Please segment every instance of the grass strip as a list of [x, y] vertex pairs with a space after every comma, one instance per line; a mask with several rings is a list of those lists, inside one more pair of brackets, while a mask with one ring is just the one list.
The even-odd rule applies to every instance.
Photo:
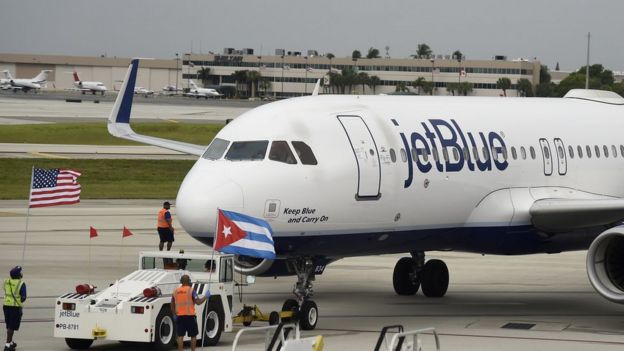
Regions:
[[174, 199], [186, 173], [190, 170], [195, 161], [189, 160], [156, 160], [100, 159], [96, 160], [80, 159], [65, 160], [0, 158], [0, 199], [28, 199], [31, 180], [31, 168], [65, 168], [72, 169], [82, 172], [79, 182], [82, 188], [81, 199]]
[[[0, 143], [21, 143], [99, 145], [143, 145], [137, 143], [113, 137], [108, 134], [106, 123], [98, 122], [92, 123], [63, 123], [20, 125], [3, 125], [0, 129]], [[138, 133], [200, 145], [208, 145], [223, 126], [221, 125], [161, 122], [155, 123], [136, 123], [131, 126]]]

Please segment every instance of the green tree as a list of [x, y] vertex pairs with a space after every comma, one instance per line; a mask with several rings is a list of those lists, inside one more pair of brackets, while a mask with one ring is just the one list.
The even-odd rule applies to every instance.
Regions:
[[377, 86], [381, 84], [381, 80], [378, 76], [374, 75], [372, 76], [370, 76], [368, 84], [369, 86], [373, 91], [373, 95], [375, 95], [375, 91], [376, 87]]
[[459, 50], [457, 50], [453, 52], [452, 57], [455, 60], [461, 60], [463, 59], [463, 55], [461, 51]]
[[550, 74], [547, 66], [545, 65], [541, 65], [540, 70], [540, 84], [545, 83], [550, 83], [551, 79], [551, 75]]
[[362, 56], [361, 52], [358, 50], [354, 50], [352, 53], [352, 59], [360, 59]]
[[395, 89], [396, 92], [405, 92], [409, 91], [407, 87], [407, 86], [406, 82], [401, 81], [396, 84]]
[[454, 97], [455, 95], [455, 94], [457, 91], [459, 96], [459, 91], [458, 93], [459, 87], [459, 83], [455, 83], [451, 82], [446, 84], [446, 90], [452, 94]]
[[268, 91], [270, 88], [271, 90], [271, 82], [267, 79], [263, 77], [259, 82], [259, 88], [264, 91], [264, 96], [266, 99]]
[[507, 96], [506, 93], [507, 90], [510, 89], [512, 84], [510, 79], [505, 77], [502, 77], [497, 80], [496, 85], [497, 88], [502, 90], [505, 97]]
[[327, 53], [326, 56], [328, 58], [329, 62], [329, 70], [331, 70], [332, 66], [332, 59], [336, 57], [335, 56], [333, 53]]
[[364, 72], [359, 72], [357, 75], [357, 83], [361, 84], [362, 86], [362, 94], [366, 93], [365, 92], [365, 86], [368, 85], [370, 78], [368, 74]]
[[258, 84], [261, 77], [261, 73], [259, 71], [251, 70], [247, 72], [247, 82], [251, 87], [251, 97], [255, 99], [256, 93], [258, 89]]
[[466, 96], [473, 91], [473, 88], [474, 84], [470, 82], [462, 82], [458, 84], [458, 95], [461, 95]]
[[411, 55], [415, 58], [423, 59], [428, 58], [433, 54], [433, 53], [430, 47], [426, 43], [422, 43], [417, 45], [417, 48], [416, 55]]
[[241, 86], [245, 86], [246, 88], [247, 82], [247, 70], [238, 70], [231, 74], [235, 81], [236, 91], [236, 96], [239, 97], [241, 96]]
[[[613, 72], [605, 69], [601, 64], [594, 64], [589, 67], [589, 89], [613, 90], [612, 89], [614, 82]], [[554, 95], [560, 97], [564, 96], [571, 89], [585, 89], [585, 78], [586, 66], [583, 66], [577, 71], [569, 75], [557, 85]]]
[[205, 87], [209, 85], [210, 75], [210, 71], [211, 71], [210, 67], [203, 67], [198, 70], [197, 75], [198, 79], [201, 81], [203, 86]]
[[547, 65], [541, 65], [540, 70], [539, 83], [536, 87], [535, 96], [542, 97], [551, 97], [555, 93], [556, 87], [555, 83], [551, 83], [551, 76], [548, 69]]
[[425, 81], [422, 86], [422, 88], [425, 93], [425, 94], [432, 95], [433, 95], [434, 84], [430, 81]]
[[517, 88], [520, 95], [520, 96], [527, 97], [532, 97], [534, 96], [533, 91], [533, 87], [531, 83], [528, 79], [524, 78], [522, 78], [518, 80], [517, 84]]
[[421, 90], [423, 90], [424, 85], [426, 81], [424, 77], [420, 77], [418, 78], [412, 82], [412, 87], [414, 87], [417, 91], [418, 94], [420, 94]]
[[367, 59], [380, 58], [380, 53], [378, 49], [371, 47], [369, 49], [366, 57]]

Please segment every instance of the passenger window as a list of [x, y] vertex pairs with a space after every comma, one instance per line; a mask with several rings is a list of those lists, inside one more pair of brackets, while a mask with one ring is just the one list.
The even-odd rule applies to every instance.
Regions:
[[451, 149], [453, 150], [453, 156], [455, 161], [458, 161], [459, 159], [459, 151], [455, 148]]
[[269, 154], [269, 159], [275, 161], [290, 164], [296, 164], [297, 162], [291, 150], [286, 141], [273, 141]]
[[397, 160], [395, 151], [392, 147], [390, 150], [390, 154], [391, 160], [393, 163], [396, 163], [396, 159]]
[[508, 157], [508, 155], [506, 147], [502, 148], [502, 151], [503, 159], [506, 161]]
[[489, 159], [489, 153], [487, 148], [485, 147], [482, 148], [483, 155], [483, 159], [484, 161], [488, 161]]
[[617, 149], [614, 144], [613, 146], [612, 144], [612, 149], [611, 147], [613, 157], [616, 158], [617, 158]]
[[433, 150], [433, 155], [435, 162], [439, 162], [439, 156], [438, 151], [436, 147], [434, 147]]
[[607, 146], [605, 145], [603, 145], [603, 151], [605, 158], [608, 158], [609, 156], [609, 151]]
[[550, 155], [549, 151], [547, 147], [543, 147], [543, 152], [546, 159], [550, 159]]
[[245, 141], [241, 142], [233, 142], [224, 159], [237, 161], [246, 160], [263, 160], [265, 156], [268, 145], [268, 141]]
[[448, 150], [447, 148], [443, 148], [442, 150], [444, 161], [448, 163], [449, 159]]
[[423, 163], [427, 163], [428, 161], [429, 154], [427, 153], [425, 148], [421, 148], [419, 149], [418, 149], [423, 159]]
[[568, 151], [570, 158], [574, 158], [574, 151], [573, 147], [569, 145], [568, 147]]
[[595, 146], [595, 153], [597, 158], [600, 158], [600, 149], [596, 144]]
[[558, 155], [560, 159], [563, 159], [565, 155], [564, 154], [563, 148], [560, 146], [557, 147], [558, 153]]
[[515, 147], [511, 147], [511, 151], [512, 157], [515, 161], [517, 158], [517, 153]]
[[310, 147], [305, 143], [301, 141], [292, 141], [292, 145], [294, 148], [299, 158], [304, 165], [317, 165], [318, 163]]
[[531, 146], [530, 149], [530, 154], [532, 159], [535, 159], [536, 155], [535, 150], [533, 146]]
[[624, 145], [620, 145], [620, 153], [623, 158], [624, 156]]
[[470, 161], [470, 153], [468, 148], [466, 147], [464, 147], [463, 150], [464, 157], [466, 161]]
[[215, 160], [220, 159], [223, 155], [229, 144], [229, 141], [218, 138], [215, 138], [210, 144], [209, 146], [202, 156], [202, 158], [206, 159]]
[[401, 148], [400, 152], [402, 161], [405, 162], [407, 162], [407, 154], [405, 149]]
[[591, 156], [591, 150], [590, 146], [586, 145], [586, 152], [587, 158], [591, 158], [592, 154]]
[[583, 156], [583, 151], [581, 146], [579, 146], [581, 145], [577, 146], [577, 151], [579, 158], [581, 158], [582, 160]]
[[525, 160], [527, 155], [526, 156], [526, 152], [525, 147], [522, 146], [520, 149], [521, 156], [523, 160]]
[[411, 156], [413, 161], [416, 162], [417, 162], [417, 150], [416, 148], [412, 148], [411, 151]]
[[473, 147], [473, 149], [474, 159], [478, 161], [479, 159], [479, 155], [476, 147]]

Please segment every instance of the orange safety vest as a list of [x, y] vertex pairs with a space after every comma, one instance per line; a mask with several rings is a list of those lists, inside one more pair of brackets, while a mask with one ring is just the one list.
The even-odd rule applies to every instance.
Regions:
[[168, 222], [167, 222], [165, 218], [165, 214], [168, 210], [163, 208], [163, 209], [160, 210], [158, 214], [157, 227], [160, 228], [168, 228], [170, 227]]
[[193, 298], [193, 291], [191, 286], [184, 285], [177, 288], [174, 293], [174, 299], [176, 307], [176, 316], [195, 316], [195, 304]]

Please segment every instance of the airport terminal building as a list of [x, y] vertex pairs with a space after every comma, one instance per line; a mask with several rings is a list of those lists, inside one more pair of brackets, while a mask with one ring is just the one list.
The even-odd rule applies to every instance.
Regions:
[[[321, 92], [331, 93], [329, 72], [339, 72], [344, 69], [353, 69], [359, 73], [364, 72], [370, 77], [376, 75], [379, 79], [377, 85], [355, 84], [350, 91], [354, 94], [374, 94], [395, 92], [397, 85], [405, 84], [412, 92], [424, 94], [422, 90], [411, 87], [413, 82], [420, 78], [433, 83], [433, 95], [452, 95], [447, 88], [450, 83], [471, 83], [473, 89], [467, 94], [474, 96], [499, 96], [503, 92], [495, 86], [499, 78], [505, 77], [511, 79], [512, 87], [507, 92], [507, 96], [517, 96], [516, 83], [523, 78], [529, 80], [534, 87], [539, 81], [540, 61], [510, 60], [501, 55], [489, 60], [452, 59], [450, 55], [438, 55], [425, 59], [399, 58], [353, 59], [349, 57], [329, 57], [310, 51], [305, 56], [298, 52], [288, 52], [276, 49], [275, 55], [267, 56], [254, 55], [253, 49], [225, 49], [223, 54], [206, 54], [186, 53], [172, 59], [142, 60], [138, 74], [137, 85], [159, 92], [164, 86], [188, 87], [191, 79], [205, 82], [207, 87], [234, 87], [241, 91], [243, 96], [292, 97], [311, 93], [318, 78], [326, 85]], [[51, 70], [47, 85], [48, 89], [64, 90], [73, 88], [72, 72], [77, 71], [82, 81], [101, 81], [111, 90], [119, 90], [131, 58], [38, 55], [24, 54], [0, 54], [0, 70], [9, 70], [14, 77], [29, 78], [36, 76], [43, 69]], [[256, 75], [262, 83], [257, 88], [236, 79], [235, 71], [257, 71]]]

